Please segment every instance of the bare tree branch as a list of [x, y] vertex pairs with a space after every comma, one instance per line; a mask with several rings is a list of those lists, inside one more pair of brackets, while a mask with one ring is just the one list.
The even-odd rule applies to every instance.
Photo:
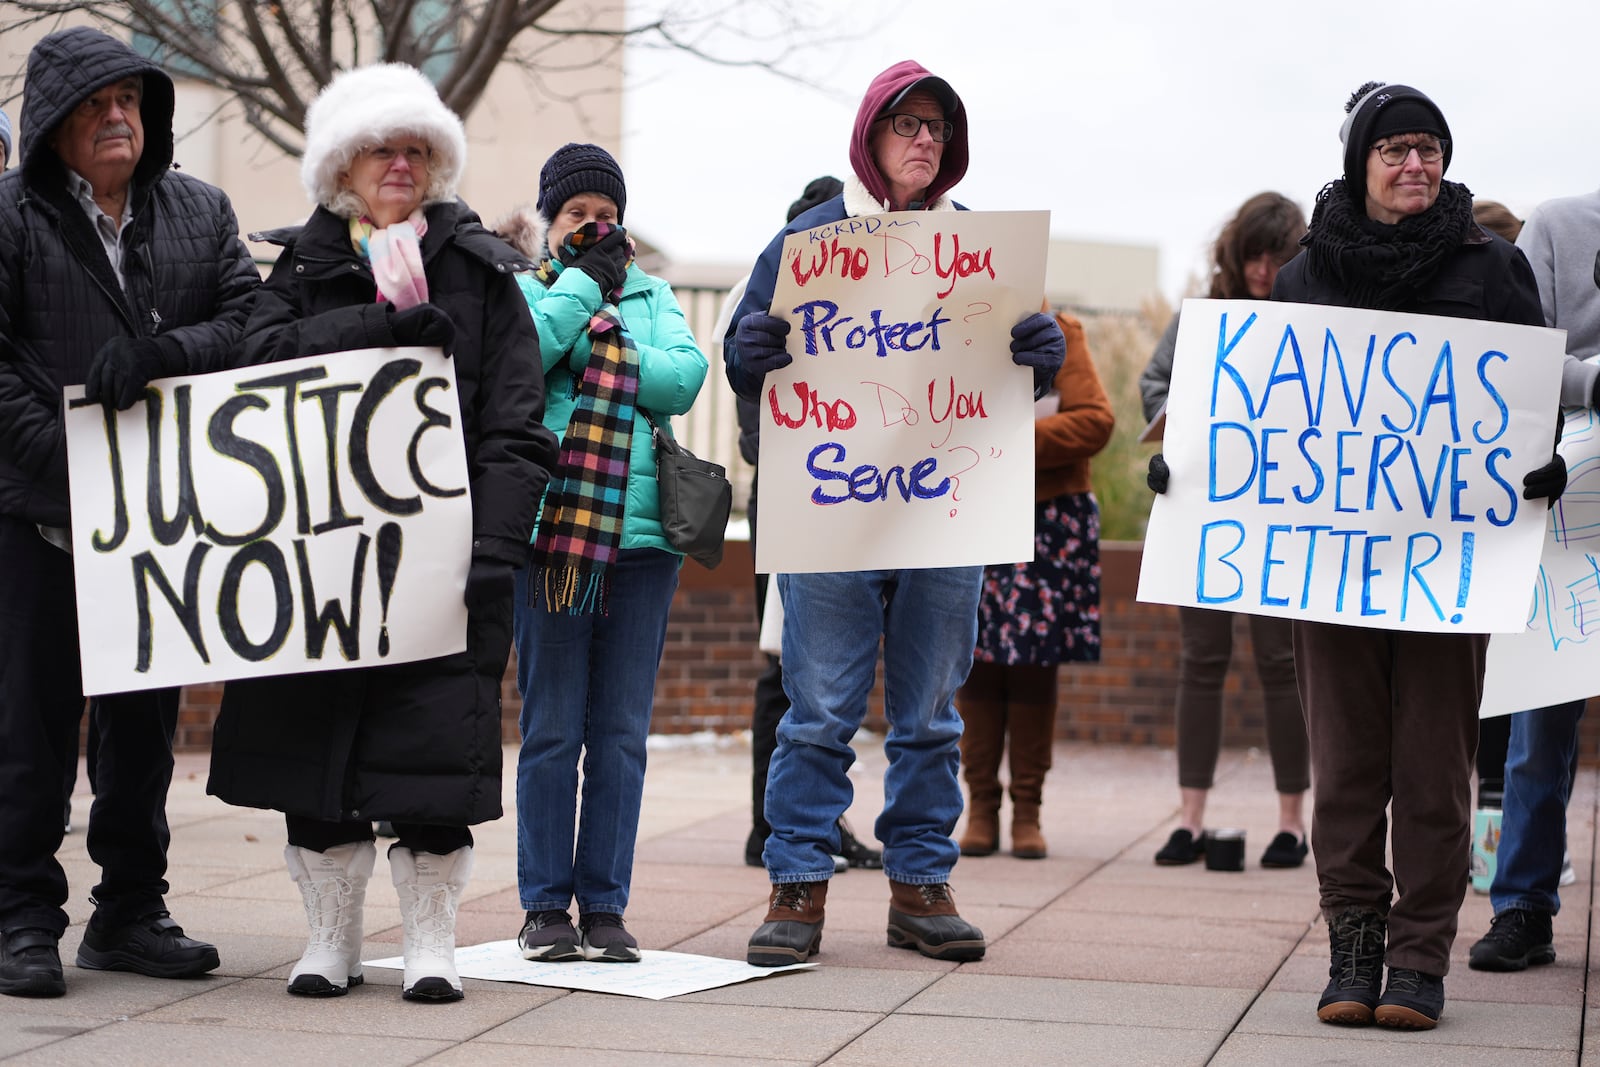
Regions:
[[[307, 103], [342, 70], [362, 65], [371, 56], [427, 68], [447, 106], [466, 119], [501, 66], [517, 67], [550, 98], [576, 104], [579, 95], [558, 85], [560, 76], [596, 62], [592, 50], [570, 59], [571, 43], [580, 40], [678, 51], [719, 66], [763, 69], [794, 84], [813, 84], [787, 65], [795, 59], [804, 19], [787, 0], [670, 0], [655, 0], [660, 12], [628, 25], [624, 9], [564, 0], [444, 0], [428, 5], [415, 0], [134, 0], [8, 0], [0, 9], [0, 33], [81, 14], [118, 36], [138, 35], [156, 42], [158, 61], [220, 89], [252, 130], [280, 152], [299, 155]], [[23, 74], [20, 70], [0, 80], [13, 93]], [[754, 27], [767, 15], [767, 32]], [[823, 40], [820, 13], [815, 39]]]

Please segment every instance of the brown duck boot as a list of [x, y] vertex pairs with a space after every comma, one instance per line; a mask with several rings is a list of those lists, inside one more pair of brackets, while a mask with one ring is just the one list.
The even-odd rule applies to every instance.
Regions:
[[891, 901], [888, 915], [887, 942], [891, 947], [914, 949], [928, 957], [945, 961], [966, 962], [982, 959], [986, 950], [986, 942], [981, 931], [957, 913], [948, 883], [926, 884], [909, 884], [891, 880]]
[[975, 694], [970, 686], [963, 686], [957, 696], [957, 706], [964, 720], [963, 733], [960, 740], [960, 759], [970, 794], [965, 831], [959, 840], [960, 853], [964, 856], [986, 856], [998, 851], [1000, 834], [999, 821], [1002, 789], [998, 776], [1005, 739], [1006, 709], [1003, 703], [983, 698]]
[[1044, 704], [1012, 704], [1009, 713], [1009, 736], [1010, 794], [1013, 803], [1012, 854], [1018, 858], [1041, 859], [1047, 857], [1047, 844], [1041, 830], [1039, 817], [1044, 779], [1052, 764], [1056, 704], [1052, 701]]
[[747, 949], [747, 963], [756, 966], [773, 967], [802, 963], [820, 950], [828, 882], [824, 881], [773, 884], [768, 912], [763, 923], [751, 937]]

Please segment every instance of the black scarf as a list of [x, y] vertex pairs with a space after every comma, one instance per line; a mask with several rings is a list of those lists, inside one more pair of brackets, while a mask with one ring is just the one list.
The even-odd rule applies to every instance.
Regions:
[[1459, 248], [1473, 224], [1471, 191], [1460, 183], [1441, 181], [1438, 197], [1428, 209], [1391, 225], [1370, 219], [1350, 195], [1343, 179], [1333, 180], [1319, 193], [1307, 239], [1308, 265], [1313, 273], [1340, 288], [1350, 306], [1391, 311], [1407, 306], [1431, 281], [1446, 258]]

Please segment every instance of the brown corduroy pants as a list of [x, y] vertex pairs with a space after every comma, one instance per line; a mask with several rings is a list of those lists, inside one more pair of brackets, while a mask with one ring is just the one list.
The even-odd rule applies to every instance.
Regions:
[[[1298, 621], [1292, 626], [1298, 681], [1306, 718], [1314, 781], [1312, 835], [1323, 915], [1329, 917], [1351, 906], [1372, 908], [1388, 915], [1387, 964], [1445, 976], [1468, 879], [1472, 778], [1488, 635], [1402, 632]], [[1386, 839], [1392, 838], [1393, 874], [1385, 862]], [[1392, 803], [1392, 829], [1385, 813]]]

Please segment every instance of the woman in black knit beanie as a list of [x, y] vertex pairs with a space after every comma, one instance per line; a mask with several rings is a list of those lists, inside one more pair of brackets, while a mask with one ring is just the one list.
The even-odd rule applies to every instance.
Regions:
[[[1488, 635], [1372, 629], [1296, 619], [1293, 625], [1296, 668], [1310, 745], [1314, 783], [1312, 840], [1331, 951], [1330, 980], [1317, 1009], [1324, 1022], [1431, 1030], [1443, 1009], [1443, 981], [1467, 884], [1471, 784]], [[1271, 296], [1277, 300], [1407, 312], [1532, 325], [1544, 324], [1534, 277], [1520, 250], [1476, 224], [1468, 188], [1443, 178], [1452, 156], [1450, 128], [1437, 104], [1410, 86], [1367, 83], [1351, 96], [1342, 130], [1344, 173], [1319, 193], [1303, 253], [1280, 271]], [[1565, 467], [1558, 458], [1526, 476], [1523, 497], [1555, 499], [1566, 485]], [[1391, 805], [1393, 873], [1385, 865], [1386, 811]]]

